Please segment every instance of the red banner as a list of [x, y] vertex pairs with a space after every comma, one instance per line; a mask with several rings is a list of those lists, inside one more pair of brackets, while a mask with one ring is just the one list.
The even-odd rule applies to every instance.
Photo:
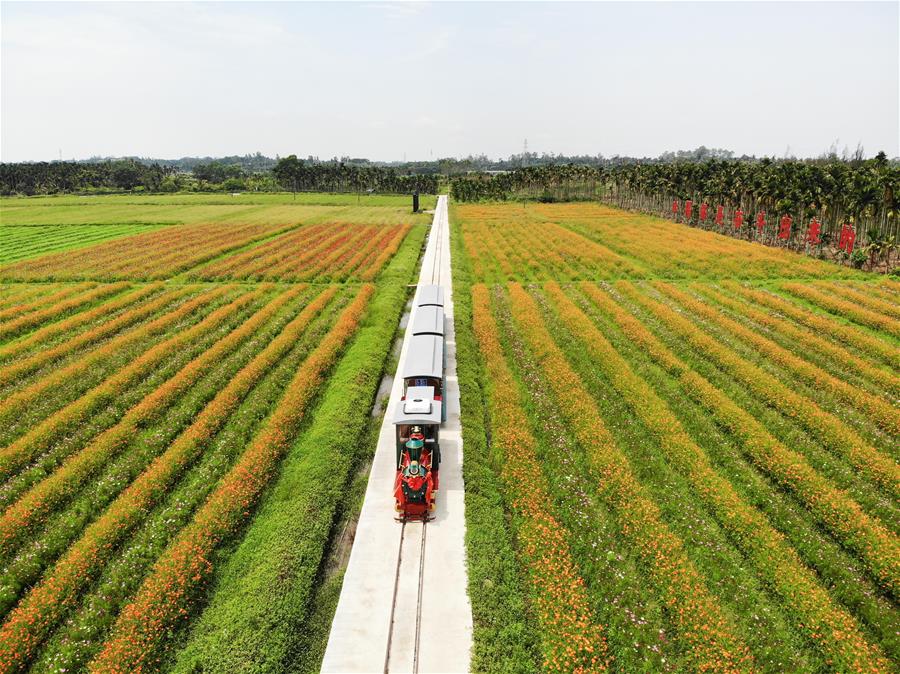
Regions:
[[734, 214], [733, 223], [735, 230], [739, 230], [743, 224], [743, 212], [741, 209], [737, 209]]
[[789, 239], [791, 234], [792, 219], [790, 215], [785, 215], [781, 218], [778, 238], [783, 239]]
[[721, 226], [724, 222], [724, 209], [722, 205], [717, 206], [717, 210], [715, 219], [716, 225]]
[[706, 203], [702, 203], [700, 207], [700, 220], [705, 222], [707, 218], [708, 204]]
[[848, 223], [844, 223], [842, 227], [841, 233], [838, 246], [840, 249], [844, 250], [848, 253], [852, 253], [856, 236], [853, 226]]
[[686, 200], [684, 207], [684, 214], [686, 219], [690, 219], [692, 214], [692, 200]]
[[679, 203], [677, 199], [673, 200], [672, 207], [672, 213], [673, 215], [677, 215], [679, 210]]
[[766, 224], [766, 215], [764, 211], [757, 212], [756, 221], [756, 227], [758, 231], [758, 234], [762, 234], [765, 228]]
[[809, 224], [807, 239], [808, 243], [815, 245], [819, 244], [821, 240], [820, 234], [821, 230], [821, 223], [814, 217]]

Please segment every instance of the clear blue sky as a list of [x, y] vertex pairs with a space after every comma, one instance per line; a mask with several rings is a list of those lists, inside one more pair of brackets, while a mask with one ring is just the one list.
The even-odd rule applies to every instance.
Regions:
[[707, 3], [226, 3], [172, 4], [2, 3], [1, 157], [5, 161], [120, 155], [167, 157], [248, 153], [423, 159], [481, 153], [500, 157], [521, 151], [526, 137], [531, 152], [646, 155], [701, 145], [730, 148], [739, 153], [817, 155], [833, 143], [899, 155], [900, 17], [898, 2]]

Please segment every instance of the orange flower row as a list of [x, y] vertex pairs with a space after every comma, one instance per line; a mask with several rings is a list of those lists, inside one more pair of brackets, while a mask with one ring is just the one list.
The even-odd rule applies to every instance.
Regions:
[[721, 368], [746, 385], [748, 389], [786, 416], [800, 423], [826, 446], [837, 452], [872, 480], [896, 496], [900, 496], [900, 469], [895, 462], [867, 443], [836, 417], [822, 409], [812, 400], [795, 392], [777, 379], [738, 355], [705, 333], [694, 324], [667, 306], [640, 293], [632, 284], [620, 282], [615, 286], [662, 320], [667, 327], [684, 338], [704, 356], [711, 359]]
[[121, 292], [128, 284], [115, 284], [99, 286], [66, 300], [56, 303], [49, 307], [28, 313], [17, 318], [0, 324], [0, 339], [7, 339], [21, 334], [25, 331], [48, 321], [61, 318], [77, 308], [94, 301]]
[[643, 561], [664, 602], [695, 671], [716, 672], [736, 672], [754, 669], [750, 652], [726, 618], [721, 607], [705, 586], [701, 575], [686, 554], [682, 540], [670, 530], [663, 519], [658, 507], [647, 495], [602, 419], [592, 398], [584, 389], [580, 378], [573, 370], [545, 327], [539, 310], [532, 299], [519, 284], [510, 284], [511, 309], [524, 339], [533, 352], [577, 440], [586, 451], [595, 475], [599, 476], [598, 493], [618, 516], [622, 533]]
[[630, 273], [641, 273], [642, 268], [605, 246], [554, 222], [533, 223], [517, 209], [509, 207], [477, 206], [457, 206], [462, 217], [462, 234], [477, 279], [484, 280], [494, 277], [510, 279], [520, 276], [582, 278], [591, 276], [618, 277]]
[[372, 279], [396, 250], [399, 243], [409, 230], [409, 225], [384, 226], [343, 223], [328, 223], [299, 228], [233, 256], [228, 256], [192, 274], [195, 278], [212, 279], [235, 278], [263, 278], [271, 280], [288, 280], [325, 279], [342, 282], [355, 275], [365, 279]]
[[298, 261], [317, 248], [322, 241], [335, 235], [325, 224], [314, 224], [297, 228], [244, 250], [225, 257], [190, 273], [191, 278], [210, 280], [230, 278], [244, 278], [268, 276], [268, 270], [276, 265], [292, 260]]
[[836, 298], [814, 287], [798, 283], [784, 283], [780, 286], [791, 294], [804, 299], [830, 312], [847, 318], [855, 322], [900, 338], [900, 322], [890, 317], [860, 307], [857, 303]]
[[63, 286], [61, 289], [54, 293], [42, 296], [27, 302], [21, 302], [0, 311], [0, 323], [2, 323], [15, 318], [19, 318], [29, 313], [53, 306], [65, 299], [69, 298], [73, 295], [81, 293], [96, 287], [96, 283], [83, 283], [79, 284]]
[[820, 368], [795, 355], [769, 338], [763, 336], [724, 315], [716, 309], [694, 298], [670, 284], [656, 281], [653, 286], [675, 300], [692, 314], [702, 316], [753, 347], [789, 372], [820, 390], [828, 391], [838, 399], [864, 412], [880, 427], [893, 435], [900, 433], [900, 411], [883, 399], [837, 378]]
[[331, 287], [311, 302], [249, 363], [243, 367], [203, 410], [194, 421], [107, 509], [100, 518], [90, 525], [80, 538], [18, 605], [0, 630], [0, 672], [14, 671], [21, 668], [28, 661], [70, 604], [76, 600], [80, 589], [99, 572], [116, 547], [141, 520], [144, 515], [165, 493], [175, 479], [195, 460], [242, 401], [247, 392], [292, 348], [311, 322], [327, 305], [338, 289]]
[[890, 288], [887, 283], [882, 282], [878, 283], [850, 283], [852, 287], [863, 289], [871, 296], [875, 296], [884, 301], [888, 302], [892, 305], [896, 305], [900, 300], [900, 294]]
[[545, 671], [580, 672], [604, 671], [607, 667], [607, 646], [602, 627], [593, 615], [583, 580], [569, 550], [567, 529], [556, 520], [549, 505], [552, 500], [535, 454], [536, 441], [528, 429], [528, 423], [514, 379], [502, 352], [497, 329], [492, 317], [487, 289], [483, 285], [473, 286], [473, 329], [490, 376], [489, 409], [491, 420], [491, 442], [503, 452], [504, 463], [501, 475], [514, 509], [522, 520], [518, 529], [520, 549], [531, 576], [531, 584], [541, 628]]
[[[79, 423], [102, 404], [106, 403], [162, 362], [170, 354], [164, 345], [190, 343], [183, 339], [184, 332], [157, 346], [68, 405], [57, 411], [10, 444], [0, 450], [0, 479], [5, 479], [39, 453], [47, 448], [52, 441]], [[231, 290], [231, 288], [217, 288], [184, 303], [173, 311], [120, 338], [110, 342], [89, 357], [57, 371], [4, 401], [6, 414], [15, 415], [45, 391], [63, 385], [88, 369], [96, 362], [119, 349], [149, 336], [163, 333], [177, 323]], [[234, 306], [225, 311], [215, 311], [213, 321], [203, 321], [203, 331], [212, 329], [229, 316]], [[180, 294], [191, 291], [185, 288]]]
[[596, 204], [576, 203], [540, 204], [503, 204], [461, 204], [453, 207], [461, 224], [465, 247], [471, 260], [474, 277], [479, 280], [606, 278], [646, 276], [674, 278], [728, 277], [735, 278], [773, 278], [783, 276], [784, 265], [789, 264], [798, 276], [820, 277], [855, 274], [817, 260], [799, 258], [794, 253], [775, 248], [761, 246], [699, 229], [685, 227], [656, 217], [630, 213]]
[[[780, 532], [773, 528], [764, 515], [743, 500], [728, 481], [716, 472], [703, 449], [697, 445], [662, 398], [635, 372], [588, 317], [553, 283], [546, 288], [562, 320], [569, 325], [617, 391], [656, 438], [674, 468], [688, 479], [693, 488], [768, 585], [780, 594], [784, 604], [792, 611], [798, 623], [828, 656], [850, 667], [852, 671], [889, 671], [886, 659], [877, 647], [867, 642], [854, 618], [832, 599]], [[796, 491], [848, 541], [862, 548], [877, 577], [894, 593], [900, 588], [900, 546], [894, 536], [868, 516], [847, 495], [831, 487], [801, 457], [781, 446], [773, 438], [755, 435], [748, 439], [747, 430], [763, 432], [753, 419], [671, 354], [660, 362], [679, 365], [674, 371], [694, 399], [701, 401], [720, 421], [724, 418], [739, 430], [756, 462], [779, 478], [801, 488]], [[843, 638], [819, 640], [815, 635], [841, 633]], [[655, 344], [652, 353], [666, 352], [664, 345]], [[642, 335], [642, 344], [654, 340]], [[608, 300], [600, 303], [609, 312]], [[831, 503], [815, 501], [831, 497]], [[600, 292], [588, 290], [592, 298]]]
[[[99, 341], [141, 320], [152, 312], [151, 302], [135, 310], [127, 312], [94, 328], [50, 348], [6, 366], [0, 367], [0, 386], [4, 386], [86, 346]], [[154, 285], [140, 288], [123, 296], [104, 303], [87, 312], [82, 312], [51, 325], [30, 335], [27, 339], [11, 344], [11, 348], [0, 351], [0, 358], [20, 352], [29, 346], [41, 343], [52, 335], [64, 333], [69, 334], [78, 327], [139, 301], [151, 294], [159, 291], [162, 286]]]
[[256, 224], [210, 223], [206, 224], [168, 226], [154, 231], [110, 240], [84, 249], [54, 253], [8, 265], [0, 269], [0, 277], [19, 280], [136, 279], [158, 279], [165, 278], [225, 252], [269, 235], [295, 226]]
[[900, 353], [886, 342], [858, 328], [837, 321], [830, 317], [810, 311], [780, 296], [766, 291], [754, 289], [732, 282], [723, 282], [724, 287], [760, 305], [774, 310], [806, 326], [839, 342], [848, 344], [871, 356], [879, 359], [895, 368], [900, 368]]
[[359, 277], [366, 282], [373, 280], [385, 265], [397, 252], [411, 229], [410, 225], [404, 225], [393, 229], [393, 235], [382, 247], [379, 253], [372, 261], [362, 272]]
[[[374, 286], [366, 285], [340, 316], [332, 329], [300, 368], [288, 386], [278, 406], [249, 447], [196, 514], [191, 522], [176, 538], [157, 562], [135, 598], [121, 613], [103, 650], [88, 667], [93, 672], [134, 672], [149, 664], [157, 664], [161, 656], [159, 651], [173, 629], [188, 616], [197, 596], [197, 590], [212, 571], [211, 555], [222, 540], [243, 524], [260, 493], [274, 474], [280, 460], [290, 447], [297, 430], [326, 373], [338, 356], [345, 343], [353, 336], [374, 291]], [[4, 633], [0, 631], [0, 649], [5, 643]], [[0, 650], [0, 667], [4, 659]]]
[[32, 284], [8, 284], [0, 287], [0, 309], [4, 310], [24, 303], [28, 303], [51, 294], [55, 287], [46, 284], [38, 283]]
[[858, 504], [843, 491], [835, 488], [812, 468], [803, 456], [788, 448], [767, 431], [764, 426], [681, 360], [641, 322], [622, 308], [606, 294], [591, 284], [582, 284], [581, 288], [597, 307], [612, 317], [625, 334], [643, 349], [645, 353], [677, 379], [692, 398], [704, 407], [742, 443], [755, 464], [771, 475], [783, 486], [791, 490], [804, 505], [839, 539], [850, 549], [860, 553], [874, 575], [890, 586], [897, 587], [897, 566], [896, 540], [878, 521], [861, 512]]
[[[0, 516], [0, 554], [7, 554], [11, 546], [17, 544], [61, 502], [75, 492], [80, 485], [115, 456], [142, 427], [159, 417], [173, 401], [258, 330], [282, 307], [305, 290], [305, 286], [298, 286], [270, 301], [258, 312], [189, 363], [174, 376], [162, 384], [128, 411], [117, 424], [103, 432], [44, 480], [33, 487]], [[271, 288], [264, 288], [245, 297], [250, 302]], [[168, 346], [171, 353], [171, 345], [161, 344], [158, 348]]]
[[885, 298], [877, 296], [878, 287], [870, 284], [860, 285], [851, 285], [847, 283], [827, 282], [816, 282], [815, 286], [826, 292], [832, 293], [844, 300], [853, 302], [870, 311], [888, 316], [896, 320], [900, 319], [900, 306], [896, 298]]
[[900, 396], [900, 378], [892, 371], [872, 364], [866, 359], [862, 359], [846, 349], [831, 342], [806, 329], [799, 328], [790, 322], [779, 318], [768, 312], [757, 310], [747, 301], [738, 301], [705, 284], [693, 284], [692, 288], [721, 305], [729, 308], [739, 315], [745, 316], [758, 324], [770, 329], [775, 333], [789, 338], [789, 345], [795, 350], [799, 348], [809, 349], [837, 362], [850, 365], [874, 384], [883, 385], [895, 395]]

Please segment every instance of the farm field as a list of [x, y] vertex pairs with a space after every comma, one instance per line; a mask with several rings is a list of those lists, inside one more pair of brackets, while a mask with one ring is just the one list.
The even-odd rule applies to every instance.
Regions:
[[[99, 227], [122, 230], [115, 237], [0, 265], [0, 672], [147, 671], [314, 671], [324, 648], [321, 621], [334, 608], [333, 532], [354, 505], [356, 474], [370, 449], [371, 410], [431, 217], [409, 214], [409, 199], [333, 196], [265, 195], [226, 214], [209, 198], [176, 197], [146, 197], [158, 210], [147, 216], [134, 198], [11, 199], [0, 202], [5, 254], [8, 229], [52, 227], [77, 237]], [[133, 224], [143, 216], [155, 226]]]
[[[355, 197], [324, 195], [318, 204], [312, 195], [300, 195], [297, 202], [285, 201], [284, 195], [254, 195], [255, 201], [242, 204], [220, 203], [224, 197], [195, 199], [177, 195], [162, 201], [158, 196], [146, 204], [132, 197], [89, 198], [82, 201], [72, 198], [2, 199], [1, 232], [4, 243], [2, 255], [12, 261], [0, 265], [0, 280], [23, 281], [98, 280], [162, 280], [184, 274], [194, 280], [313, 280], [320, 281], [372, 280], [402, 240], [412, 222], [426, 222], [427, 216], [408, 215], [408, 204], [400, 205], [397, 197], [362, 197], [356, 206]], [[75, 250], [67, 243], [81, 231], [90, 233], [108, 228], [113, 231], [131, 228], [132, 235], [123, 235]], [[17, 242], [40, 248], [40, 255], [20, 254]], [[308, 255], [292, 259], [288, 253], [298, 246]], [[260, 264], [241, 264], [260, 257]], [[314, 249], [309, 246], [312, 240], [321, 245]], [[44, 231], [55, 233], [48, 239]]]
[[620, 210], [596, 203], [515, 204], [505, 203], [457, 204], [456, 212], [473, 278], [481, 282], [492, 283], [510, 280], [529, 281], [550, 278], [561, 280], [641, 278], [697, 279], [708, 278], [763, 279], [784, 276], [794, 278], [865, 278], [859, 272], [799, 256], [791, 252], [770, 247], [756, 246], [711, 232], [688, 227], [676, 227], [668, 220]]
[[719, 671], [891, 672], [900, 657], [898, 593], [900, 586], [900, 443], [900, 331], [900, 284], [796, 255], [593, 204], [496, 204], [456, 205], [451, 210], [459, 372], [463, 404], [469, 579], [475, 629], [473, 669], [488, 671]]
[[26, 258], [31, 258], [50, 252], [82, 248], [104, 240], [154, 230], [157, 226], [151, 225], [127, 225], [45, 225], [23, 226], [7, 225], [2, 228], [3, 246], [0, 252], [0, 264]]

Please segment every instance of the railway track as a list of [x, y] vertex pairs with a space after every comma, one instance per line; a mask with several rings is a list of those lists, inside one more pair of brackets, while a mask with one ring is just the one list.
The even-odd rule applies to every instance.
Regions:
[[[447, 340], [446, 401], [449, 415], [441, 430], [442, 459], [440, 488], [432, 522], [395, 522], [392, 493], [395, 470], [395, 437], [390, 418], [402, 394], [401, 377], [396, 377], [376, 452], [355, 539], [322, 666], [322, 672], [464, 672], [468, 669], [472, 627], [464, 553], [464, 495], [461, 471], [462, 451], [459, 417], [459, 398], [455, 359], [455, 333], [453, 329], [451, 299], [447, 316]], [[440, 196], [419, 276], [419, 284], [443, 285], [448, 301], [452, 293], [450, 268], [449, 227], [446, 198]], [[405, 337], [399, 362], [405, 359], [408, 341]]]

